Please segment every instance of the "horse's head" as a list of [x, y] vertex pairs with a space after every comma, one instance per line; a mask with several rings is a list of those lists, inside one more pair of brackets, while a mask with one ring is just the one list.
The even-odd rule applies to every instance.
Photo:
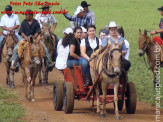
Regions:
[[138, 42], [139, 46], [139, 51], [138, 52], [139, 56], [143, 56], [147, 48], [150, 43], [150, 39], [148, 35], [147, 36], [147, 31], [145, 30], [143, 35], [140, 29], [139, 30], [139, 38]]
[[41, 35], [43, 36], [44, 40], [49, 41], [47, 40], [52, 40], [51, 32], [50, 28], [51, 30], [51, 27], [49, 23], [50, 22], [45, 22], [47, 23], [42, 23]]
[[[113, 71], [111, 72], [117, 76], [119, 76], [121, 72], [121, 68], [122, 54], [121, 48], [123, 43], [123, 40], [122, 42], [116, 45], [111, 44], [111, 41], [110, 43], [109, 41], [110, 44], [107, 45], [110, 47], [109, 51], [107, 55], [108, 55], [108, 60], [107, 67], [112, 69], [110, 69], [111, 70]], [[109, 71], [109, 68], [108, 70]]]
[[36, 67], [41, 65], [41, 60], [44, 54], [43, 55], [44, 52], [42, 44], [40, 42], [40, 36], [36, 39], [32, 39], [34, 38], [30, 37], [30, 58], [31, 62], [33, 62]]
[[16, 45], [16, 41], [15, 41], [13, 36], [15, 35], [11, 33], [10, 33], [6, 35], [5, 34], [6, 40], [7, 54], [10, 58], [13, 54], [13, 50], [15, 45]]

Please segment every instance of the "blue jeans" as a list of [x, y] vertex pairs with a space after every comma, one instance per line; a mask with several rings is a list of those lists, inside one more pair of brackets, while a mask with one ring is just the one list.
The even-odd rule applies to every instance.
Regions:
[[[18, 59], [18, 54], [17, 50], [20, 42], [20, 40], [14, 48], [13, 55], [13, 61], [16, 65], [17, 68], [19, 66]], [[45, 45], [44, 45], [45, 44], [41, 42], [41, 44], [42, 44], [44, 48], [45, 54], [45, 58], [47, 59], [46, 63], [49, 67], [51, 61], [48, 51]]]
[[67, 61], [67, 65], [69, 68], [73, 68], [73, 64], [75, 64], [75, 66], [77, 66], [81, 65], [84, 76], [91, 74], [90, 73], [89, 67], [89, 63], [87, 59], [83, 58], [79, 59], [81, 60], [73, 59], [75, 60], [69, 60]]
[[[2, 48], [2, 43], [4, 39], [4, 35], [2, 34], [0, 37], [0, 48]], [[16, 36], [19, 41], [23, 40], [22, 39], [21, 36], [17, 33], [15, 33]]]

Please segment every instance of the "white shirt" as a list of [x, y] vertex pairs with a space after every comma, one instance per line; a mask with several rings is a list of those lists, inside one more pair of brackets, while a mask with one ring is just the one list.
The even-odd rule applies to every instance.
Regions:
[[125, 39], [124, 41], [126, 46], [126, 50], [125, 59], [128, 60], [129, 60], [129, 51], [130, 45], [129, 47], [129, 42]]
[[57, 22], [54, 16], [52, 15], [54, 14], [48, 14], [44, 15], [46, 14], [42, 14], [38, 13], [40, 14], [36, 14], [35, 19], [39, 22], [40, 26], [41, 29], [42, 27], [42, 22], [45, 23], [49, 22], [50, 25], [54, 23], [58, 23]]
[[[97, 47], [96, 39], [95, 37], [92, 41], [88, 36], [88, 39], [90, 46], [93, 50]], [[81, 42], [80, 46], [86, 46], [85, 39], [82, 39]], [[99, 45], [102, 45], [101, 41], [99, 39]]]
[[62, 44], [62, 39], [60, 39], [57, 46], [57, 51], [58, 55], [57, 55], [55, 67], [60, 70], [62, 70], [66, 68], [67, 66], [67, 60], [69, 53], [69, 45], [64, 48]]
[[[9, 16], [6, 14], [4, 14], [1, 18], [0, 26], [2, 26], [0, 27], [4, 26], [8, 28], [13, 27], [17, 25], [20, 25], [19, 19], [17, 15], [15, 14], [11, 14], [11, 16]], [[4, 34], [8, 34], [10, 32], [6, 30], [3, 30], [3, 31]], [[16, 34], [17, 32], [17, 30], [13, 30], [15, 31]]]

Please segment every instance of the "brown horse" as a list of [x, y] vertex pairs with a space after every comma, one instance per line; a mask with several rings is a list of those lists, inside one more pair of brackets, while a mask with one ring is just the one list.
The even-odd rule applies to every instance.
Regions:
[[45, 54], [44, 53], [44, 48], [43, 48], [41, 43], [40, 42], [40, 35], [35, 41], [31, 36], [30, 41], [31, 42], [27, 42], [24, 44], [25, 43], [21, 43], [20, 42], [18, 50], [18, 54], [21, 54], [21, 52], [19, 52], [20, 51], [19, 48], [21, 49], [20, 45], [21, 46], [23, 46], [23, 57], [21, 57], [20, 62], [20, 66], [22, 70], [20, 71], [22, 71], [23, 81], [25, 84], [26, 88], [25, 95], [25, 99], [32, 100], [30, 101], [35, 101], [34, 97], [34, 93], [35, 79], [41, 67], [41, 61]]
[[[45, 23], [41, 22], [43, 26], [41, 30], [42, 40], [42, 41], [46, 47], [50, 56], [51, 59], [54, 59], [55, 47], [55, 42], [56, 38], [54, 34], [51, 32], [50, 27], [51, 29], [49, 22]], [[47, 60], [43, 60], [42, 70], [43, 76], [43, 83], [46, 84], [48, 83], [48, 68], [45, 64], [45, 61]], [[41, 69], [39, 72], [39, 81], [40, 83], [42, 82], [41, 73]]]
[[[149, 69], [151, 69], [154, 76], [154, 81], [153, 79], [154, 86], [154, 88], [156, 83], [157, 77], [157, 73], [155, 73], [159, 71], [162, 66], [163, 68], [163, 61], [162, 63], [160, 59], [161, 53], [160, 55], [161, 49], [161, 47], [156, 43], [158, 42], [155, 42], [151, 41], [150, 37], [147, 35], [147, 31], [145, 30], [143, 35], [140, 29], [139, 31], [139, 41], [138, 39], [139, 47], [139, 53], [138, 51], [139, 56], [143, 56], [146, 52], [147, 58], [148, 56], [148, 61]], [[159, 62], [159, 67], [158, 65]]]
[[10, 70], [11, 63], [11, 59], [13, 54], [14, 46], [16, 45], [18, 41], [15, 37], [15, 36], [14, 32], [10, 32], [9, 34], [5, 35], [5, 39], [4, 43], [3, 54], [2, 52], [3, 61], [5, 64], [7, 73], [6, 80], [6, 84], [9, 86], [7, 87], [15, 88], [14, 81], [14, 71]]
[[[118, 96], [119, 81], [119, 77], [121, 73], [121, 67], [122, 51], [120, 50], [123, 43], [124, 42], [122, 42], [117, 45], [116, 46], [110, 43], [108, 45], [106, 49], [94, 59], [91, 61], [90, 62], [90, 71], [92, 79], [92, 81], [95, 81], [96, 78], [99, 73], [100, 75], [98, 82], [98, 83], [95, 88], [97, 100], [97, 113], [100, 113], [101, 111], [101, 116], [104, 117], [105, 117], [106, 109], [105, 107], [106, 103], [105, 104], [106, 100], [107, 90], [109, 85], [112, 84], [114, 85], [114, 96], [115, 110], [116, 118], [119, 119], [120, 119], [120, 117], [118, 109], [118, 99], [117, 94]], [[103, 97], [102, 106], [102, 111], [100, 108], [100, 101], [99, 97], [100, 93], [100, 89], [99, 86], [101, 86], [102, 90]], [[92, 54], [91, 57], [91, 58], [98, 53], [99, 50], [98, 50]]]

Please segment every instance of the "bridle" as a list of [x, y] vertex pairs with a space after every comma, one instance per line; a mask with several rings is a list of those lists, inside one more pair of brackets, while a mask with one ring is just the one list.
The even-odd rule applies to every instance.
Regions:
[[[116, 74], [112, 72], [112, 73], [107, 70], [108, 68], [108, 64], [107, 66], [108, 60], [109, 58], [109, 65], [113, 70], [115, 66], [116, 67], [120, 67], [116, 65], [114, 65], [111, 61], [113, 52], [115, 51], [119, 51], [121, 54], [122, 52], [119, 48], [115, 48], [111, 50], [106, 52], [102, 59], [103, 63], [103, 70], [106, 75], [113, 78], [117, 76]], [[121, 60], [122, 62], [122, 57]]]

